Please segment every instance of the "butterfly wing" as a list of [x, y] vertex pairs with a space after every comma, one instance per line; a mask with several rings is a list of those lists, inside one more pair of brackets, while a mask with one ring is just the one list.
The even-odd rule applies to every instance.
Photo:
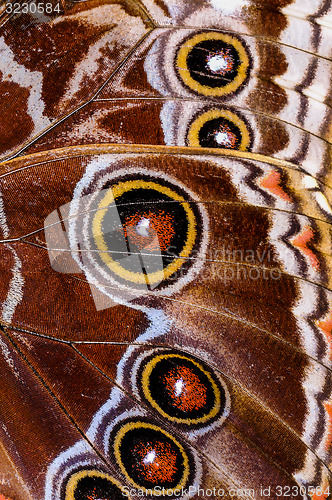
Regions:
[[[16, 134], [9, 106], [5, 121], [15, 139], [13, 146], [7, 138], [3, 154], [35, 153], [1, 164], [1, 301], [3, 373], [8, 381], [2, 395], [3, 495], [13, 498], [122, 498], [121, 487], [134, 498], [154, 485], [181, 491], [182, 496], [199, 496], [198, 487], [208, 491], [218, 488], [218, 496], [241, 497], [244, 490], [257, 497], [317, 496], [330, 485], [330, 190], [328, 183], [329, 64], [326, 53], [328, 5], [321, 2], [298, 15], [297, 4], [234, 3], [230, 13], [222, 1], [192, 4], [112, 2], [97, 7], [91, 2], [74, 5], [68, 12], [45, 23], [21, 17], [8, 19], [4, 25], [4, 54], [11, 53], [11, 83], [19, 86], [17, 74], [24, 75], [25, 109], [40, 112], [32, 132]], [[134, 251], [109, 247], [120, 226], [126, 228], [125, 241]], [[162, 143], [169, 147], [100, 145], [72, 146], [99, 142]], [[19, 25], [32, 43], [21, 47]], [[68, 49], [68, 32], [75, 33], [76, 44]], [[18, 92], [13, 90], [8, 97], [17, 109]], [[228, 150], [192, 148], [226, 146]]]

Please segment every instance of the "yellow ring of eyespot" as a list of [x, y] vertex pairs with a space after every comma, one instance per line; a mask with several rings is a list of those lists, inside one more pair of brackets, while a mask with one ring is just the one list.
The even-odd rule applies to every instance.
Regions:
[[142, 490], [144, 493], [148, 491], [154, 495], [160, 496], [164, 494], [159, 490], [154, 493], [153, 488], [147, 488], [137, 483], [129, 476], [125, 467], [121, 459], [120, 447], [121, 441], [127, 432], [134, 429], [146, 428], [160, 432], [170, 439], [179, 449], [183, 458], [183, 463], [184, 471], [183, 476], [177, 485], [172, 487], [172, 491], [178, 490], [186, 486], [190, 473], [188, 456], [182, 446], [172, 435], [155, 425], [142, 422], [130, 422], [121, 427], [114, 440], [114, 453], [118, 464], [122, 472], [135, 488]]
[[[121, 182], [108, 190], [106, 194], [99, 204], [98, 209], [92, 223], [92, 229], [95, 242], [102, 259], [111, 270], [122, 278], [135, 283], [142, 284], [146, 284], [147, 278], [150, 285], [151, 284], [159, 283], [173, 275], [181, 267], [192, 251], [195, 243], [197, 233], [196, 224], [196, 217], [190, 206], [189, 202], [186, 202], [184, 198], [169, 188], [150, 181], [139, 180], [131, 181]], [[188, 223], [188, 229], [186, 242], [177, 259], [170, 264], [163, 270], [150, 273], [146, 276], [141, 273], [137, 273], [126, 270], [122, 266], [112, 259], [102, 233], [102, 222], [110, 204], [117, 198], [124, 193], [134, 189], [152, 189], [162, 193], [174, 200], [179, 202], [185, 211]]]
[[[247, 78], [249, 66], [249, 58], [246, 50], [241, 42], [236, 38], [226, 34], [215, 32], [208, 32], [206, 33], [201, 33], [194, 36], [185, 42], [180, 49], [177, 55], [176, 62], [177, 68], [182, 79], [185, 84], [194, 91], [207, 96], [221, 96], [225, 94], [229, 94], [235, 92], [245, 80]], [[239, 55], [240, 61], [236, 77], [228, 84], [222, 87], [212, 87], [203, 85], [193, 79], [188, 68], [187, 59], [189, 54], [195, 45], [206, 40], [221, 40], [226, 43], [232, 45], [237, 51]]]
[[247, 151], [251, 141], [250, 135], [247, 127], [243, 120], [234, 113], [226, 109], [222, 110], [214, 109], [206, 112], [202, 114], [195, 120], [194, 120], [189, 129], [187, 137], [188, 141], [188, 145], [194, 147], [201, 147], [199, 140], [199, 133], [204, 124], [214, 119], [220, 118], [224, 118], [230, 121], [239, 128], [242, 137], [241, 142], [237, 150], [242, 151]]
[[[183, 355], [173, 354], [163, 354], [155, 357], [147, 364], [142, 373], [142, 386], [144, 395], [151, 405], [153, 407], [163, 416], [169, 420], [178, 423], [190, 424], [194, 425], [207, 422], [216, 416], [220, 410], [221, 406], [221, 396], [219, 388], [209, 373], [197, 362], [190, 358]], [[149, 379], [153, 370], [160, 360], [168, 358], [178, 358], [191, 361], [208, 379], [212, 386], [215, 398], [215, 404], [208, 414], [196, 419], [184, 419], [170, 416], [165, 412], [162, 409], [153, 399], [148, 386]]]
[[70, 478], [66, 486], [66, 495], [65, 500], [75, 500], [75, 489], [80, 479], [87, 477], [98, 477], [104, 479], [106, 479], [121, 490], [123, 486], [116, 480], [112, 477], [99, 471], [95, 470], [81, 470], [81, 471], [74, 473]]

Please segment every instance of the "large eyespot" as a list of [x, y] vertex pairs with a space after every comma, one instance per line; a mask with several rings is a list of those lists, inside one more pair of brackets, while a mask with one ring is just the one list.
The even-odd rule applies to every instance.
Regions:
[[[113, 186], [111, 190], [107, 190], [99, 203], [97, 212], [93, 220], [93, 232], [97, 248], [105, 264], [119, 277], [136, 284], [150, 285], [156, 285], [169, 278], [179, 270], [193, 251], [197, 238], [197, 221], [194, 211], [189, 203], [178, 193], [166, 186], [158, 183], [141, 179], [124, 182], [120, 182]], [[150, 260], [146, 259], [145, 274], [140, 270], [136, 271], [136, 261], [123, 259], [123, 253], [114, 251], [114, 218], [113, 214], [115, 210], [119, 213], [122, 226], [119, 230], [119, 237], [124, 232], [126, 243], [132, 252], [143, 252], [150, 255]], [[157, 255], [160, 251], [162, 258], [160, 269], [158, 269]]]
[[139, 296], [150, 291], [171, 294], [193, 278], [202, 267], [207, 246], [208, 224], [204, 208], [190, 191], [179, 183], [165, 175], [141, 169], [129, 169], [97, 175], [96, 182], [87, 177], [87, 186], [82, 183], [80, 195], [72, 201], [69, 217], [69, 227], [72, 255], [90, 281], [104, 293], [111, 295], [123, 291]]
[[189, 146], [198, 147], [222, 148], [246, 151], [250, 149], [251, 139], [249, 129], [245, 122], [236, 114], [229, 110], [223, 109], [212, 109], [198, 116], [191, 124], [188, 131], [187, 142]]
[[71, 475], [66, 485], [65, 492], [65, 500], [101, 500], [107, 499], [118, 500], [123, 499], [124, 495], [120, 483], [110, 476], [99, 471], [83, 469]]
[[129, 482], [144, 491], [158, 487], [155, 494], [161, 495], [161, 488], [177, 490], [185, 487], [188, 483], [190, 472], [189, 457], [182, 445], [167, 432], [155, 425], [139, 421], [131, 421], [122, 426], [115, 436], [114, 441], [114, 453], [119, 466]]
[[141, 372], [141, 385], [144, 398], [161, 414], [168, 419], [174, 422], [191, 426], [201, 426], [223, 415], [228, 405], [228, 395], [211, 370], [191, 357], [174, 353], [163, 353], [153, 357], [147, 362]]
[[176, 66], [180, 76], [184, 83], [192, 90], [200, 94], [208, 96], [223, 96], [234, 93], [245, 82], [249, 75], [250, 63], [248, 52], [243, 42], [233, 36], [218, 32], [208, 32], [197, 34], [189, 39], [182, 45], [177, 54], [176, 61]]

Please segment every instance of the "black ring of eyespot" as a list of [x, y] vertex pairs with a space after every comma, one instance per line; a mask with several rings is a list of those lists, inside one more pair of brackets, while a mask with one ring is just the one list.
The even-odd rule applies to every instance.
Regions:
[[197, 33], [186, 40], [181, 46], [177, 52], [176, 57], [176, 65], [177, 71], [181, 79], [186, 86], [196, 93], [206, 96], [225, 97], [234, 93], [242, 87], [248, 79], [251, 65], [250, 53], [244, 41], [232, 35], [220, 32], [209, 31]]
[[[167, 285], [169, 281], [176, 280], [179, 272], [183, 277], [195, 261], [191, 257], [199, 249], [201, 242], [202, 218], [195, 202], [187, 197], [189, 196], [176, 186], [165, 180], [151, 176], [142, 175], [138, 178], [134, 174], [120, 179], [103, 188], [106, 194], [97, 203], [91, 223], [93, 236], [91, 242], [101, 260], [122, 283], [145, 288], [147, 283], [157, 289]], [[110, 211], [115, 209], [118, 211], [123, 228], [132, 226], [130, 246], [131, 251], [140, 252], [140, 247], [132, 249], [135, 241], [144, 238], [138, 234], [134, 226], [141, 219], [152, 220], [151, 226], [157, 234], [160, 248], [151, 250], [151, 268], [146, 268], [146, 274], [131, 270], [130, 263], [125, 267], [127, 247], [119, 240], [123, 247], [121, 252], [110, 252], [110, 244], [114, 245], [117, 236], [108, 226], [108, 220], [113, 221]], [[152, 258], [156, 252], [160, 252], [162, 259], [162, 269], [157, 268], [158, 262]], [[144, 253], [148, 255], [148, 246], [143, 247]], [[138, 245], [145, 242], [138, 241]], [[150, 246], [153, 242], [147, 241]]]
[[[204, 111], [197, 115], [192, 121], [189, 126], [187, 134], [187, 145], [193, 147], [223, 148], [244, 151], [250, 151], [252, 144], [252, 133], [248, 124], [245, 120], [238, 112], [236, 113], [229, 109], [212, 108]], [[216, 134], [220, 134], [219, 142]]]
[[64, 489], [64, 500], [87, 500], [93, 498], [98, 499], [111, 498], [115, 500], [119, 500], [123, 499], [122, 486], [118, 481], [108, 474], [107, 474], [96, 469], [86, 469], [84, 468], [72, 473], [66, 481]]
[[136, 488], [146, 492], [158, 487], [155, 494], [159, 496], [162, 488], [176, 490], [187, 487], [195, 470], [191, 455], [178, 440], [160, 427], [151, 423], [140, 420], [129, 420], [117, 426], [110, 438], [115, 459], [127, 481]]
[[159, 353], [144, 360], [138, 372], [138, 382], [140, 389], [141, 397], [164, 417], [175, 423], [190, 427], [201, 427], [207, 425], [221, 417], [225, 412], [227, 405], [226, 391], [212, 371], [203, 363], [186, 354], [168, 351]]

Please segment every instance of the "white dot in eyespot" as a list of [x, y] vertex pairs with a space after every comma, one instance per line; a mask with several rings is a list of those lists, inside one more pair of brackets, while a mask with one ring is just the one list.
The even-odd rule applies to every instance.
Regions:
[[184, 386], [185, 386], [183, 379], [178, 379], [174, 385], [175, 391], [175, 396], [178, 397], [182, 394]]
[[153, 463], [156, 458], [156, 454], [155, 450], [151, 450], [153, 451], [148, 452], [146, 456], [144, 457], [143, 462], [145, 465]]
[[149, 234], [148, 229], [150, 224], [150, 220], [146, 218], [142, 218], [138, 223], [136, 227], [136, 231], [139, 235], [144, 236], [149, 236]]
[[215, 138], [216, 142], [220, 145], [230, 146], [232, 145], [231, 142], [229, 135], [225, 132], [219, 132], [215, 133]]
[[219, 54], [209, 58], [208, 62], [207, 60], [207, 65], [210, 70], [215, 73], [220, 72], [226, 71], [229, 64], [229, 61], [226, 59], [224, 55]]

